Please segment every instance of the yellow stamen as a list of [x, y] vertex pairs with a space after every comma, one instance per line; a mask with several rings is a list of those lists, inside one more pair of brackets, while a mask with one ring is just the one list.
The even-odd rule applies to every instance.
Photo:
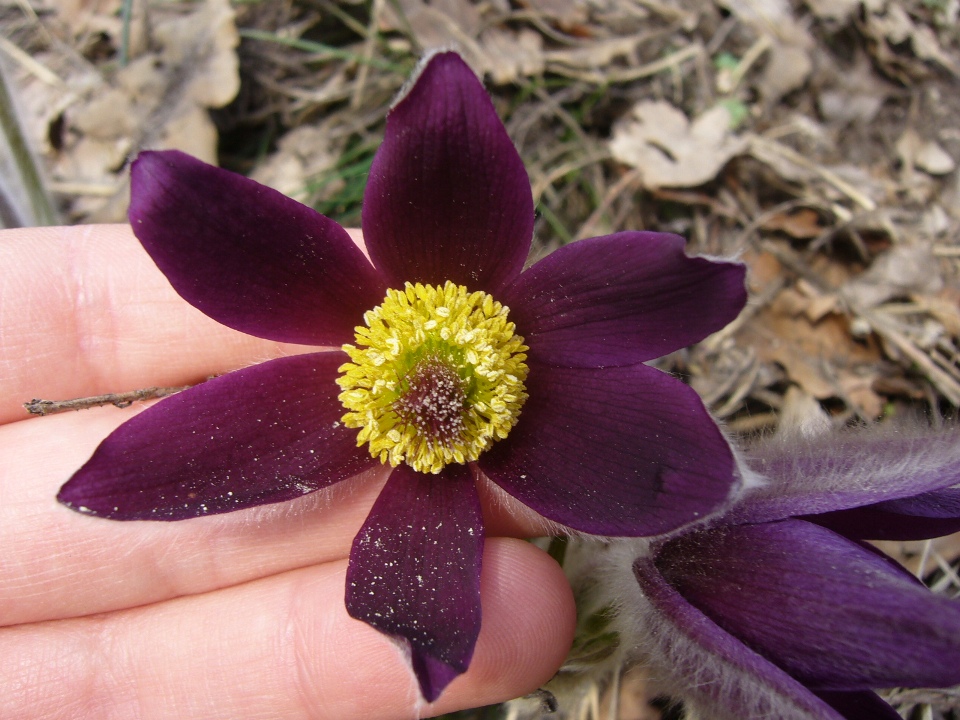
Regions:
[[420, 472], [438, 473], [446, 464], [472, 462], [496, 440], [505, 438], [516, 423], [526, 397], [524, 382], [527, 376], [526, 347], [507, 318], [508, 309], [484, 292], [472, 292], [449, 281], [442, 287], [407, 283], [403, 290], [388, 289], [384, 302], [364, 315], [365, 326], [357, 327], [355, 345], [342, 346], [352, 361], [339, 367], [340, 400], [347, 411], [342, 420], [347, 427], [359, 428], [358, 446], [368, 442], [371, 454], [394, 467], [404, 462]]

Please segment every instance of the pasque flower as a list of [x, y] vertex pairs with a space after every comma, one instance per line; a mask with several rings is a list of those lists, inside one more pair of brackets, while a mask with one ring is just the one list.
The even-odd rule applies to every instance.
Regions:
[[900, 716], [872, 690], [891, 687], [944, 687], [960, 683], [960, 604], [930, 592], [889, 558], [861, 540], [882, 538], [923, 539], [960, 529], [959, 492], [951, 486], [960, 482], [960, 432], [855, 433], [832, 438], [766, 444], [754, 451], [750, 464], [765, 479], [732, 510], [710, 526], [653, 543], [640, 557], [625, 558], [633, 577], [625, 582], [623, 622], [641, 637], [637, 645], [661, 682], [689, 705], [692, 717], [716, 720], [749, 720], [774, 717], [784, 720], [897, 720]]
[[340, 348], [274, 360], [212, 379], [152, 407], [117, 429], [61, 490], [59, 500], [75, 510], [116, 520], [179, 520], [293, 499], [386, 463], [394, 469], [351, 548], [345, 603], [351, 615], [408, 644], [423, 695], [431, 701], [468, 666], [480, 627], [479, 580], [484, 531], [476, 483], [481, 474], [547, 518], [584, 533], [632, 536], [660, 534], [709, 515], [725, 505], [738, 483], [730, 448], [694, 392], [677, 380], [642, 363], [698, 340], [734, 319], [746, 301], [741, 264], [686, 257], [681, 237], [649, 232], [626, 232], [572, 243], [523, 272], [535, 220], [530, 186], [521, 161], [481, 84], [456, 53], [431, 56], [388, 114], [385, 138], [372, 164], [361, 213], [368, 260], [337, 223], [249, 179], [210, 166], [177, 152], [144, 152], [132, 166], [130, 222], [141, 243], [183, 298], [224, 325], [262, 338]]

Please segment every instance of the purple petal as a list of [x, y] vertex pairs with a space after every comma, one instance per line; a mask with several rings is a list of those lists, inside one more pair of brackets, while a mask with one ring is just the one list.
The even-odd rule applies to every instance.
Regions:
[[245, 333], [279, 341], [338, 346], [351, 340], [364, 312], [381, 303], [385, 294], [385, 283], [340, 225], [301, 204], [247, 178], [204, 163], [178, 151], [143, 152], [132, 165], [130, 219], [134, 233], [181, 297], [217, 321]]
[[347, 576], [346, 607], [351, 616], [409, 644], [413, 667], [425, 699], [432, 702], [453, 679], [468, 668], [481, 625], [480, 576], [484, 534], [480, 505], [474, 479], [468, 466], [450, 464], [438, 475], [421, 474], [402, 464], [394, 470], [353, 544]]
[[814, 690], [865, 690], [876, 687], [907, 686], [939, 687], [960, 683], [960, 606], [934, 594], [897, 572], [883, 559], [824, 528], [799, 520], [746, 526], [727, 526], [690, 534], [668, 542], [655, 560], [665, 578], [682, 596], [734, 636]]
[[890, 431], [884, 428], [872, 428], [865, 431], [839, 433], [831, 436], [766, 442], [751, 450], [747, 460], [753, 470], [768, 478], [769, 482], [756, 489], [733, 509], [727, 519], [731, 523], [757, 523], [801, 515], [812, 515], [910, 497], [960, 484], [960, 428], [939, 431], [919, 428]]
[[901, 716], [875, 693], [867, 691], [857, 692], [821, 692], [816, 694], [841, 714], [845, 720], [902, 720]]
[[532, 364], [527, 382], [529, 397], [511, 434], [480, 457], [478, 464], [492, 480], [540, 514], [574, 529], [595, 534], [625, 536], [657, 535], [704, 517], [724, 507], [736, 484], [730, 447], [694, 391], [668, 375], [644, 365], [601, 369], [561, 368]]
[[227, 374], [165, 399], [123, 424], [102, 442], [88, 462], [62, 487], [57, 499], [74, 510], [119, 520], [178, 520], [288, 500], [352, 477], [376, 464], [366, 448], [356, 448], [356, 431], [343, 427], [339, 421], [344, 411], [337, 398], [336, 370], [347, 358], [341, 351], [286, 357]]
[[520, 271], [528, 253], [532, 236], [534, 213], [530, 183], [519, 156], [480, 81], [458, 55], [448, 51], [431, 57], [413, 83], [388, 115], [384, 141], [375, 156], [364, 195], [362, 220], [365, 242], [375, 264], [395, 287], [406, 281], [442, 285], [447, 279], [473, 290], [495, 290]]
[[510, 317], [530, 347], [530, 358], [555, 365], [596, 366], [625, 365], [653, 359], [700, 340], [725, 326], [739, 314], [746, 302], [743, 264], [688, 257], [684, 252], [685, 241], [679, 236], [652, 232], [627, 232], [585, 240], [560, 248], [523, 273], [498, 299], [511, 309]]
[[913, 497], [887, 501], [872, 505], [809, 516], [804, 518], [849, 537], [873, 540], [921, 540], [944, 536], [960, 531], [960, 488], [948, 488], [943, 490], [930, 491]]
[[649, 560], [640, 558], [634, 565], [634, 573], [644, 597], [638, 600], [625, 596], [625, 612], [631, 612], [644, 631], [646, 655], [657, 664], [652, 673], [654, 677], [679, 688], [684, 700], [702, 711], [697, 716], [717, 720], [740, 720], [744, 718], [776, 718], [780, 720], [842, 720], [841, 716], [802, 685], [726, 632], [689, 603], [668, 584]]

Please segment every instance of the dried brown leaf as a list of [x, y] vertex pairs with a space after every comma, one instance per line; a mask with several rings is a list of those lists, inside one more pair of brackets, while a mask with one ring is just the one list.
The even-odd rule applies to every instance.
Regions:
[[802, 47], [812, 47], [813, 40], [806, 28], [799, 23], [788, 0], [720, 0], [718, 4], [728, 9], [742, 22], [760, 35], [769, 35], [786, 44]]
[[954, 563], [960, 556], [960, 533], [927, 541], [923, 540], [915, 541], [877, 541], [872, 543], [885, 553], [898, 561], [913, 574], [922, 577], [937, 567], [936, 559], [933, 554], [938, 554], [942, 560], [948, 563]]
[[947, 288], [937, 296], [922, 296], [914, 297], [913, 300], [920, 310], [929, 314], [941, 324], [949, 335], [955, 338], [960, 338], [960, 305], [958, 301], [956, 288]]
[[745, 140], [734, 135], [730, 128], [730, 114], [724, 106], [717, 106], [699, 116], [691, 123], [681, 111], [664, 101], [642, 101], [634, 106], [630, 115], [615, 126], [609, 147], [615, 159], [638, 169], [646, 188], [674, 187], [693, 187], [712, 180], [729, 160], [746, 150], [747, 144]]
[[923, 139], [914, 128], [907, 128], [897, 141], [896, 150], [903, 167], [905, 182], [911, 182], [914, 168], [918, 168], [932, 175], [944, 175], [950, 173], [956, 168], [956, 164], [952, 157], [935, 141]]
[[593, 69], [602, 68], [609, 65], [615, 60], [625, 58], [636, 60], [635, 55], [640, 44], [650, 38], [648, 32], [624, 37], [618, 37], [591, 42], [577, 47], [550, 51], [544, 54], [546, 61], [580, 69]]
[[429, 4], [423, 0], [400, 0], [396, 3], [386, 3], [380, 17], [380, 31], [411, 31], [417, 44], [425, 50], [447, 47], [455, 47], [476, 67], [479, 49], [476, 39], [482, 25], [478, 9], [464, 0], [447, 0], [437, 3]]
[[800, 387], [790, 386], [784, 396], [778, 425], [776, 433], [779, 437], [788, 438], [807, 438], [819, 436], [830, 431], [831, 427], [830, 417], [815, 398]]
[[54, 173], [61, 182], [73, 186], [92, 183], [98, 188], [116, 187], [115, 195], [89, 194], [77, 200], [74, 209], [92, 221], [122, 221], [126, 212], [125, 182], [118, 178], [118, 168], [122, 169], [129, 155], [144, 147], [177, 148], [214, 164], [217, 159], [217, 132], [207, 110], [229, 103], [240, 88], [236, 47], [239, 40], [229, 0], [204, 0], [193, 12], [157, 18], [152, 28], [153, 46], [108, 79], [100, 78], [77, 95], [67, 113], [70, 142], [58, 153]]
[[902, 4], [897, 2], [882, 3], [882, 8], [871, 8], [867, 6], [865, 30], [872, 38], [881, 43], [897, 46], [909, 43], [916, 57], [921, 60], [936, 63], [956, 76], [960, 74], [960, 64], [947, 52], [943, 49], [932, 29], [925, 25], [917, 25]]
[[781, 43], [771, 48], [769, 55], [769, 61], [765, 67], [759, 83], [759, 90], [764, 99], [769, 103], [777, 102], [786, 95], [799, 89], [806, 83], [812, 72], [813, 64], [808, 50], [800, 45]]
[[182, 92], [184, 102], [188, 101], [199, 107], [210, 108], [222, 107], [234, 98], [239, 88], [238, 60], [235, 50], [239, 42], [234, 12], [228, 0], [206, 0], [195, 13], [157, 25], [154, 34], [162, 49], [161, 59], [170, 69], [169, 88]]
[[875, 259], [868, 270], [847, 283], [840, 291], [848, 303], [859, 311], [876, 306], [892, 298], [920, 294], [935, 294], [941, 290], [943, 285], [938, 262], [928, 246], [921, 244], [895, 246]]
[[336, 157], [333, 151], [329, 127], [322, 125], [303, 125], [292, 130], [282, 137], [278, 144], [277, 151], [272, 154], [251, 173], [252, 178], [279, 191], [284, 194], [302, 201], [306, 199], [306, 188], [310, 179], [335, 166]]
[[805, 4], [818, 18], [829, 21], [833, 21], [838, 24], [842, 24], [853, 18], [854, 14], [859, 10], [861, 4], [860, 0], [805, 0]]
[[[799, 285], [800, 290], [789, 288], [779, 293], [776, 299], [758, 313], [754, 321], [739, 333], [739, 340], [755, 348], [759, 359], [764, 362], [776, 362], [784, 368], [789, 379], [814, 398], [823, 399], [845, 394], [840, 378], [851, 375], [863, 379], [868, 388], [880, 359], [879, 348], [872, 342], [857, 342], [852, 338], [846, 317], [834, 312], [829, 312], [815, 320], [817, 312], [810, 309], [824, 298], [807, 286]], [[870, 407], [866, 410], [856, 408], [862, 412], [872, 412], [872, 400], [865, 393], [860, 402]], [[812, 297], [800, 291], [806, 288]]]
[[851, 123], [870, 123], [875, 119], [884, 102], [895, 93], [895, 89], [879, 78], [867, 58], [861, 52], [850, 67], [842, 67], [828, 57], [820, 58], [819, 65], [818, 80], [821, 87], [816, 100], [820, 112], [826, 121], [843, 125]]
[[55, 12], [58, 23], [69, 30], [74, 37], [100, 32], [114, 33], [119, 34], [120, 26], [120, 12], [121, 0], [44, 0], [32, 3], [39, 10]]
[[527, 28], [516, 31], [507, 29], [491, 28], [481, 33], [480, 40], [482, 51], [482, 68], [495, 84], [505, 84], [514, 82], [521, 78], [542, 74], [545, 66], [542, 35]]
[[533, 11], [543, 18], [557, 23], [560, 27], [569, 28], [581, 25], [587, 22], [589, 15], [587, 6], [581, 0], [521, 0], [521, 4]]
[[875, 390], [874, 384], [879, 374], [877, 366], [860, 366], [856, 372], [840, 369], [837, 374], [837, 382], [844, 398], [863, 419], [872, 420], [880, 418], [883, 412], [885, 401]]
[[766, 218], [762, 225], [764, 229], [772, 231], [781, 231], [797, 239], [809, 239], [817, 237], [824, 231], [824, 227], [820, 224], [820, 216], [816, 211], [809, 208], [802, 208], [793, 212], [784, 212], [776, 213]]

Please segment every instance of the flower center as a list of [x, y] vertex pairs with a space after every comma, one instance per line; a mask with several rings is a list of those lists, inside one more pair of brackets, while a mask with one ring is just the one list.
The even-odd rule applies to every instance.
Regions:
[[365, 326], [357, 327], [355, 345], [342, 346], [352, 360], [339, 368], [340, 400], [347, 411], [342, 420], [347, 427], [359, 428], [358, 445], [368, 442], [371, 455], [395, 467], [404, 461], [419, 472], [439, 473], [446, 464], [472, 462], [497, 439], [505, 438], [516, 422], [526, 397], [524, 383], [527, 373], [525, 344], [507, 319], [508, 309], [484, 292], [472, 292], [449, 281], [442, 287], [407, 283], [403, 290], [388, 290], [384, 302], [364, 315]]

